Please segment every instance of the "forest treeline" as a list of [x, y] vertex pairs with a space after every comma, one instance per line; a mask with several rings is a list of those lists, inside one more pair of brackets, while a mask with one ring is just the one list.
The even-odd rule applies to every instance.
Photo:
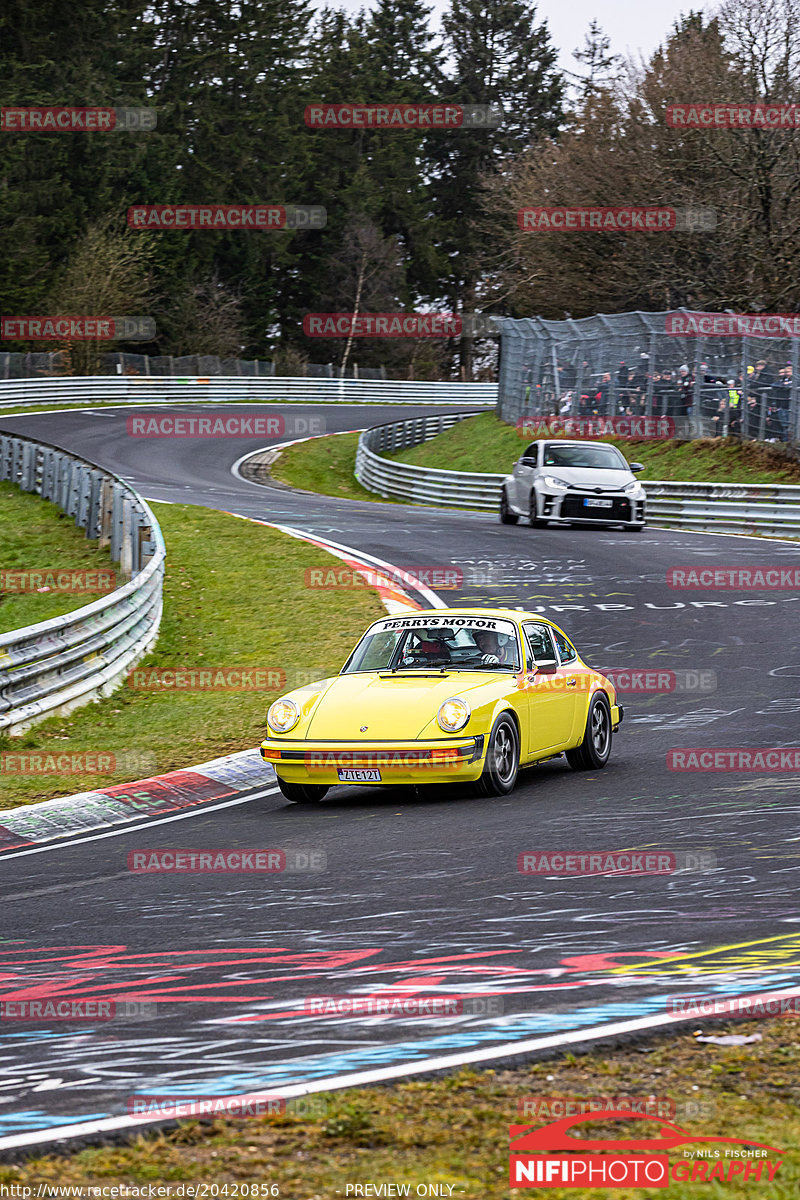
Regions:
[[[0, 132], [0, 307], [4, 314], [150, 314], [158, 327], [155, 342], [129, 348], [149, 353], [273, 359], [285, 372], [301, 361], [385, 364], [394, 375], [474, 377], [490, 344], [463, 339], [364, 339], [356, 347], [303, 335], [303, 317], [310, 313], [426, 310], [550, 317], [681, 306], [708, 309], [795, 311], [800, 297], [800, 170], [797, 129], [675, 129], [664, 120], [670, 103], [798, 100], [800, 32], [796, 0], [728, 0], [712, 17], [689, 13], [672, 28], [647, 62], [622, 62], [594, 23], [570, 73], [558, 69], [556, 50], [535, 6], [520, 0], [453, 0], [438, 26], [422, 0], [380, 0], [357, 16], [295, 0], [90, 0], [66, 8], [55, 0], [5, 0], [0, 9], [0, 106], [102, 106], [155, 108], [158, 126], [151, 132], [42, 133]], [[677, 233], [525, 233], [516, 222], [524, 205], [693, 205], [716, 210], [715, 230]], [[328, 213], [323, 230], [142, 232], [128, 228], [125, 214], [132, 204], [321, 204]], [[505, 117], [497, 128], [408, 130], [310, 128], [303, 119], [306, 106], [322, 102], [500, 105]], [[31, 343], [3, 344], [6, 350], [34, 349]], [[76, 365], [89, 351], [73, 346]]]

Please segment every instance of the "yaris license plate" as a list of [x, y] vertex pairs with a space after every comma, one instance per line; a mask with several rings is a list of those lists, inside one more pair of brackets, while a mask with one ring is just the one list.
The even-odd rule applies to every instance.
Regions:
[[589, 507], [596, 507], [609, 508], [613, 507], [613, 501], [610, 499], [604, 499], [584, 498], [584, 506]]
[[340, 781], [345, 782], [367, 783], [368, 782], [381, 782], [381, 774], [379, 770], [375, 769], [351, 769], [339, 768], [337, 773]]

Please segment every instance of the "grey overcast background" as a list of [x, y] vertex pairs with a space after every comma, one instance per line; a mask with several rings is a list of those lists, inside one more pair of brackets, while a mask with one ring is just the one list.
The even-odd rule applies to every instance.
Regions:
[[[590, 0], [542, 0], [536, 6], [539, 21], [546, 21], [553, 42], [559, 51], [560, 68], [570, 70], [578, 66], [572, 57], [572, 51], [583, 46], [585, 35], [593, 18], [597, 19], [605, 34], [611, 38], [611, 52], [638, 59], [642, 54], [647, 58], [664, 40], [681, 13], [706, 10], [708, 6], [691, 0], [664, 0], [653, 5], [646, 0], [610, 0], [599, 4]], [[339, 0], [338, 6], [352, 12], [373, 7], [368, 0]], [[444, 0], [435, 0], [432, 7], [437, 17], [448, 7]], [[337, 0], [329, 0], [331, 7]]]

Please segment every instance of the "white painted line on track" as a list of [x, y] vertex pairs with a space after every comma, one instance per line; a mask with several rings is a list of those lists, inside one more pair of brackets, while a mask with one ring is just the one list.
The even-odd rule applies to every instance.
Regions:
[[299, 539], [311, 541], [338, 552], [340, 557], [343, 553], [355, 560], [361, 560], [391, 573], [411, 586], [427, 599], [433, 608], [446, 608], [450, 607], [434, 591], [414, 578], [413, 570], [407, 571], [387, 561], [360, 550], [355, 549], [327, 538], [298, 529], [294, 527], [277, 523], [269, 523], [279, 530]]
[[69, 841], [60, 840], [41, 846], [18, 851], [7, 851], [3, 853], [1, 861], [24, 856], [43, 853], [58, 849], [64, 849], [90, 842], [147, 830], [156, 826], [196, 816], [207, 815], [217, 810], [242, 804], [266, 795], [278, 794], [278, 787], [269, 787], [246, 796], [218, 803], [210, 802], [204, 805], [199, 805], [187, 811], [168, 817], [156, 819], [145, 819], [140, 824], [127, 824], [103, 833], [79, 837]]
[[[407, 1076], [455, 1069], [471, 1064], [492, 1062], [499, 1059], [665, 1027], [687, 1021], [686, 1015], [665, 1013], [542, 1037], [507, 1043], [472, 1051], [426, 1059], [420, 1061], [330, 1077], [303, 1084], [273, 1084], [259, 1092], [225, 1097], [241, 1105], [278, 1094], [287, 1099], [316, 1093], [396, 1081]], [[164, 1117], [153, 1117], [152, 1122], [127, 1115], [52, 1128], [45, 1131], [0, 1137], [0, 1150], [43, 1145], [51, 1141], [146, 1128], [148, 1124], [163, 1123]], [[800, 995], [800, 988], [758, 994], [766, 1001], [773, 996]]]

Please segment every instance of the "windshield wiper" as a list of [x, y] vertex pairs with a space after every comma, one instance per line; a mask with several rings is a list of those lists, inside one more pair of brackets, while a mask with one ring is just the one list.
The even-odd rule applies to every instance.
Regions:
[[427, 668], [416, 668], [412, 666], [398, 666], [390, 669], [379, 669], [378, 673], [381, 678], [389, 678], [393, 677], [400, 671], [408, 672], [416, 677], [422, 676], [433, 677], [446, 674], [451, 668], [443, 666], [436, 671], [431, 670]]

